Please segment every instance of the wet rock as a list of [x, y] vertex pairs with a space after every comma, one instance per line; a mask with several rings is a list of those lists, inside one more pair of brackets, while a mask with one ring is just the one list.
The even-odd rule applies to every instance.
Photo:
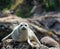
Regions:
[[51, 49], [60, 49], [59, 47], [50, 47], [52, 48], [48, 48]]
[[43, 44], [49, 47], [59, 47], [59, 43], [52, 38], [48, 36], [43, 37], [41, 40], [40, 40], [42, 44]]

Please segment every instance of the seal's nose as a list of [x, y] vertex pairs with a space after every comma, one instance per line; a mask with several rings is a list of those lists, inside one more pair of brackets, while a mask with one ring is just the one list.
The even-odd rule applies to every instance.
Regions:
[[24, 28], [23, 26], [22, 30], [26, 30], [25, 26]]

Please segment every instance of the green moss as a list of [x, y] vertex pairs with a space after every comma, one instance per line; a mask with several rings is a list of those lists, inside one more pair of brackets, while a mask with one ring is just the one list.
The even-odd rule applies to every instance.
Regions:
[[0, 10], [4, 10], [2, 9], [7, 8], [9, 9], [11, 5], [12, 1], [13, 0], [0, 0]]
[[31, 13], [30, 15], [30, 12], [32, 8], [32, 6], [29, 7], [29, 9], [28, 7], [26, 11], [23, 11], [23, 9], [19, 8], [16, 13], [16, 15], [22, 17], [22, 18], [26, 18], [30, 17]]
[[47, 11], [53, 11], [57, 9], [57, 2], [54, 0], [44, 0], [43, 3], [44, 3], [43, 8]]

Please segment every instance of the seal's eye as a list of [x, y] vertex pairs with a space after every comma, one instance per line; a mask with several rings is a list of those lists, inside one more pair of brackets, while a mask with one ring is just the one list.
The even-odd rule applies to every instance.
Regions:
[[20, 25], [20, 27], [22, 26], [24, 25]]
[[26, 24], [25, 26], [27, 26]]

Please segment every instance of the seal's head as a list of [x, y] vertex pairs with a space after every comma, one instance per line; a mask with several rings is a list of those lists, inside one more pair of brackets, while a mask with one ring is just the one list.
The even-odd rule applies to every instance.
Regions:
[[27, 30], [29, 27], [28, 23], [24, 22], [21, 22], [20, 25], [20, 30]]

